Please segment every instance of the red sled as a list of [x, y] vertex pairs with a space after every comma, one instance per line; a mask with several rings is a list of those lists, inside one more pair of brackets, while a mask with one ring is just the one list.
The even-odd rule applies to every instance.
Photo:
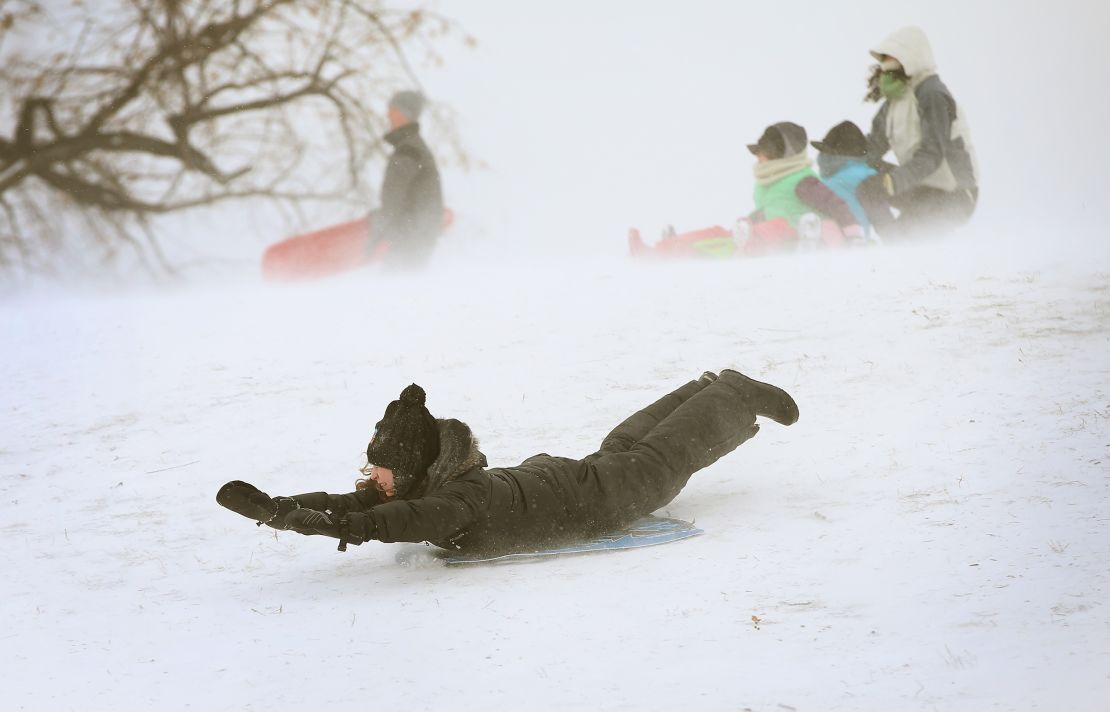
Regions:
[[[315, 279], [330, 276], [382, 261], [389, 248], [389, 243], [381, 240], [372, 245], [372, 215], [338, 224], [319, 230], [287, 238], [266, 248], [262, 258], [262, 271], [264, 279], [271, 281], [294, 281]], [[444, 209], [444, 229], [448, 227], [455, 221], [451, 209]]]
[[638, 228], [630, 229], [628, 237], [630, 254], [634, 257], [661, 258], [670, 259], [751, 257], [810, 248], [838, 248], [846, 245], [847, 241], [837, 224], [832, 221], [821, 221], [815, 217], [800, 229], [805, 235], [805, 239], [799, 239], [799, 233], [783, 217], [753, 224], [745, 218], [738, 220], [735, 229], [731, 231], [718, 225], [678, 234], [670, 227], [658, 242], [650, 246], [644, 242]]

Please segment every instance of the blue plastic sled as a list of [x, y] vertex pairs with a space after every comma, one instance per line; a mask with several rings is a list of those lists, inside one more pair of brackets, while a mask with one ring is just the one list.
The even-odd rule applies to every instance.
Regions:
[[624, 529], [609, 533], [585, 542], [552, 549], [512, 553], [495, 556], [467, 555], [449, 555], [444, 559], [447, 566], [457, 566], [492, 563], [510, 563], [536, 560], [561, 556], [654, 546], [700, 535], [704, 531], [689, 522], [674, 519], [649, 516], [637, 520]]

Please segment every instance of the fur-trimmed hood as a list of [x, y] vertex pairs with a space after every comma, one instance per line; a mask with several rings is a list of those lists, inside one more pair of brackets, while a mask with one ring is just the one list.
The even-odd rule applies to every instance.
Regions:
[[458, 419], [436, 419], [439, 438], [439, 455], [428, 469], [426, 478], [416, 489], [412, 498], [421, 497], [434, 491], [445, 483], [452, 480], [477, 467], [486, 467], [488, 463], [485, 456], [479, 449], [479, 442], [468, 425]]

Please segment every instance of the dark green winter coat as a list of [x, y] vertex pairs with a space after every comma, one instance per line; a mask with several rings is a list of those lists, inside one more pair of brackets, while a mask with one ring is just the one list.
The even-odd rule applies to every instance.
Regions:
[[538, 454], [511, 468], [483, 468], [485, 460], [468, 426], [458, 420], [438, 420], [442, 452], [432, 467], [424, 493], [405, 500], [384, 501], [376, 490], [364, 490], [345, 495], [312, 494], [295, 496], [302, 507], [346, 513], [352, 533], [385, 542], [428, 542], [449, 550], [484, 552], [551, 546], [567, 540], [593, 536], [628, 522], [627, 507], [613, 506], [590, 461]]
[[375, 239], [387, 241], [390, 245], [386, 258], [388, 262], [420, 264], [430, 256], [444, 223], [444, 206], [440, 175], [434, 158], [419, 132], [419, 124], [414, 122], [402, 126], [386, 134], [385, 140], [394, 147], [385, 171], [381, 191], [381, 206], [374, 216], [371, 229]]
[[756, 433], [755, 414], [740, 392], [722, 382], [691, 382], [622, 422], [606, 437], [598, 451], [580, 460], [538, 454], [511, 468], [488, 468], [469, 427], [457, 420], [439, 420], [440, 452], [423, 483], [405, 499], [384, 501], [376, 491], [365, 490], [345, 495], [332, 495], [321, 492], [294, 496], [302, 507], [346, 515], [352, 539], [392, 542], [428, 542], [444, 548], [467, 553], [492, 553], [548, 547], [601, 534], [627, 524], [669, 503], [682, 490], [691, 474], [717, 460]]

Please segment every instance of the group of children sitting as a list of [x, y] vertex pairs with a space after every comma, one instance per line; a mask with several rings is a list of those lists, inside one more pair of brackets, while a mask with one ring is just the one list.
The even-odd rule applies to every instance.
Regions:
[[757, 161], [753, 169], [755, 181], [754, 199], [755, 209], [746, 220], [744, 242], [761, 251], [772, 249], [777, 243], [791, 241], [811, 227], [805, 224], [805, 217], [810, 214], [832, 221], [840, 230], [825, 228], [823, 237], [862, 243], [877, 241], [858, 193], [860, 184], [878, 174], [867, 162], [867, 141], [860, 128], [849, 120], [832, 127], [823, 140], [811, 142], [818, 153], [816, 171], [807, 153], [807, 134], [803, 127], [790, 122], [780, 122], [767, 127], [757, 142], [747, 146]]
[[[738, 221], [733, 232], [717, 226], [678, 235], [670, 228], [659, 243], [649, 249], [634, 228], [628, 236], [632, 255], [683, 256], [731, 256], [738, 250], [747, 255], [815, 245], [868, 244], [878, 242], [877, 232], [890, 242], [944, 234], [969, 222], [979, 201], [978, 168], [964, 111], [940, 78], [930, 44], [922, 28], [910, 26], [899, 29], [868, 51], [874, 60], [865, 101], [882, 102], [873, 119], [869, 136], [848, 120], [835, 125], [822, 140], [811, 142], [818, 152], [816, 171], [807, 153], [808, 139], [804, 128], [788, 121], [768, 126], [756, 143], [747, 146], [755, 158], [754, 212]], [[896, 164], [882, 161], [886, 153], [893, 153]]]
[[632, 229], [629, 235], [630, 251], [635, 256], [674, 256], [729, 257], [737, 253], [752, 256], [794, 248], [800, 244], [833, 246], [877, 244], [878, 238], [872, 230], [860, 189], [860, 185], [879, 174], [867, 161], [867, 140], [860, 128], [848, 120], [832, 127], [823, 140], [811, 142], [818, 152], [816, 170], [807, 153], [809, 143], [805, 128], [792, 122], [780, 122], [767, 127], [756, 143], [747, 145], [757, 161], [753, 169], [755, 181], [753, 212], [738, 221], [733, 231], [717, 226], [678, 234], [670, 226], [664, 232], [661, 241], [650, 247], [644, 243], [638, 230]]

